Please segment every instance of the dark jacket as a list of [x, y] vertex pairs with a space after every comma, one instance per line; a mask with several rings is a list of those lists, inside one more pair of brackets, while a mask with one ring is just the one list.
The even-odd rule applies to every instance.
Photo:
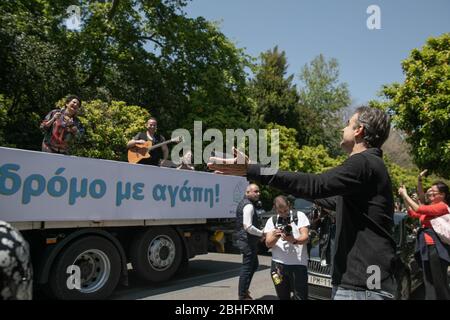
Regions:
[[272, 186], [295, 196], [313, 199], [329, 198], [315, 201], [320, 205], [336, 212], [336, 236], [332, 262], [332, 283], [348, 289], [361, 290], [367, 289], [367, 279], [373, 275], [367, 268], [374, 265], [379, 267], [381, 272], [381, 289], [395, 294], [396, 286], [393, 277], [395, 265], [395, 247], [392, 242], [393, 228], [393, 195], [391, 181], [382, 158], [382, 151], [377, 148], [370, 148], [363, 152], [352, 155], [341, 165], [321, 174], [296, 173], [279, 171], [274, 175], [260, 175], [260, 165], [250, 165], [247, 172], [248, 179]]
[[[244, 229], [243, 222], [243, 217], [244, 215], [243, 210], [245, 206], [249, 204], [255, 207], [255, 204], [245, 197], [238, 205], [236, 211], [236, 221], [235, 232], [237, 240], [239, 240], [247, 244], [251, 245], [256, 246], [260, 239], [260, 237], [250, 234]], [[261, 222], [259, 217], [255, 209], [255, 211], [252, 217], [252, 225], [259, 229], [261, 228]]]
[[426, 243], [424, 235], [425, 233], [429, 235], [433, 240], [439, 257], [444, 260], [450, 263], [450, 246], [442, 242], [435, 232], [432, 228], [420, 228], [417, 234], [416, 246], [415, 253], [415, 257], [420, 266], [422, 265], [422, 261], [429, 261], [429, 256], [428, 249], [429, 245]]

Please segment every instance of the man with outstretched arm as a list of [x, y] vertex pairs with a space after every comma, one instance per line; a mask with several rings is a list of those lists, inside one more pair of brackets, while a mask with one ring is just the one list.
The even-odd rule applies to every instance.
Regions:
[[350, 156], [341, 165], [321, 174], [279, 171], [270, 175], [265, 175], [266, 171], [259, 165], [250, 163], [244, 155], [235, 149], [236, 158], [228, 159], [211, 158], [208, 166], [217, 173], [247, 176], [248, 180], [271, 186], [298, 197], [314, 199], [317, 204], [336, 212], [336, 237], [332, 261], [333, 299], [393, 299], [398, 291], [394, 275], [398, 264], [395, 241], [393, 237], [393, 218], [394, 206], [391, 180], [383, 160], [381, 147], [388, 137], [390, 128], [389, 116], [380, 110], [368, 107], [358, 107], [343, 131], [341, 146]]

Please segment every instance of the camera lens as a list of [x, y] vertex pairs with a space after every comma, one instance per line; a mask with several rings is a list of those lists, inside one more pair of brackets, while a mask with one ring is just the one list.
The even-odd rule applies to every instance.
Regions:
[[292, 229], [291, 225], [286, 225], [283, 229], [283, 230], [286, 235], [290, 235], [292, 231]]

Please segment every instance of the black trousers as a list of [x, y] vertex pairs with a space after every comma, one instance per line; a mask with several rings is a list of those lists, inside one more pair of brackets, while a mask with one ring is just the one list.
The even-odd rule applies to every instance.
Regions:
[[447, 271], [448, 267], [448, 262], [440, 258], [436, 249], [435, 245], [428, 245], [429, 261], [422, 261], [423, 274], [425, 290], [425, 300], [450, 300], [450, 291], [449, 287]]
[[280, 282], [278, 283], [274, 282], [275, 289], [278, 297], [281, 300], [307, 300], [308, 296], [308, 282], [307, 267], [303, 265], [287, 265], [272, 261], [271, 268], [271, 275], [275, 272], [280, 276]]
[[243, 299], [247, 296], [247, 292], [250, 286], [251, 281], [255, 272], [259, 265], [258, 257], [257, 252], [257, 243], [253, 244], [249, 244], [243, 241], [238, 240], [238, 246], [241, 251], [243, 255], [243, 261], [240, 272], [239, 280], [239, 284], [238, 291], [239, 299]]

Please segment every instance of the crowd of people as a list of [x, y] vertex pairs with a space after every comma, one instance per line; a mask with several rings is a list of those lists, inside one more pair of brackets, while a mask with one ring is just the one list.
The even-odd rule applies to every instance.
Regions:
[[[389, 116], [380, 110], [368, 107], [359, 107], [355, 112], [343, 130], [341, 146], [349, 156], [341, 165], [321, 174], [281, 171], [268, 175], [262, 166], [251, 163], [247, 156], [235, 149], [235, 157], [231, 159], [212, 157], [207, 167], [219, 174], [245, 176], [251, 183], [247, 192], [259, 191], [257, 183], [274, 187], [288, 194], [312, 200], [318, 205], [335, 213], [331, 218], [335, 224], [335, 232], [331, 255], [332, 277], [332, 298], [336, 300], [387, 300], [397, 298], [397, 282], [396, 275], [401, 261], [396, 252], [396, 243], [393, 236], [394, 196], [391, 180], [382, 157], [381, 147], [388, 137], [390, 128]], [[302, 271], [297, 266], [305, 262], [301, 254], [305, 240], [304, 228], [309, 226], [299, 215], [295, 224], [296, 234], [288, 236], [277, 228], [273, 229], [273, 222], [269, 219], [264, 230], [260, 227], [249, 202], [254, 201], [247, 195], [244, 206], [239, 206], [237, 213], [237, 227], [240, 234], [240, 248], [244, 258], [239, 283], [239, 299], [250, 299], [248, 292], [252, 275], [258, 264], [254, 244], [258, 239], [274, 249], [272, 269], [273, 280], [278, 296], [283, 299], [305, 299], [307, 290]], [[418, 204], [409, 198], [404, 188], [400, 188], [399, 193], [407, 204], [409, 214], [420, 219], [422, 223], [417, 240], [417, 257], [423, 269], [426, 292], [426, 299], [448, 299], [447, 268], [449, 264], [450, 246], [439, 238], [430, 223], [431, 218], [449, 213], [449, 186], [437, 181], [427, 192], [431, 204]], [[275, 209], [279, 218], [286, 209], [282, 198], [276, 198]], [[375, 266], [379, 272], [379, 279], [374, 283], [369, 281]], [[279, 248], [284, 248], [289, 258], [280, 254]], [[284, 294], [286, 286], [292, 294]], [[293, 269], [299, 276], [292, 277]], [[290, 265], [294, 259], [296, 268]]]
[[[304, 213], [293, 208], [293, 203], [283, 196], [276, 197], [273, 201], [274, 216], [263, 226], [255, 209], [260, 196], [259, 184], [274, 187], [288, 194], [309, 199], [327, 213], [323, 228], [328, 230], [326, 236], [322, 235], [321, 260], [332, 265], [332, 299], [375, 300], [395, 299], [398, 285], [395, 276], [398, 260], [393, 234], [394, 196], [391, 180], [383, 160], [381, 147], [388, 137], [390, 128], [390, 118], [381, 110], [362, 106], [355, 111], [343, 131], [341, 146], [349, 156], [342, 164], [321, 174], [281, 171], [268, 175], [262, 166], [251, 163], [247, 157], [235, 149], [235, 158], [230, 159], [211, 157], [208, 167], [217, 173], [244, 176], [251, 182], [236, 210], [236, 230], [233, 241], [244, 257], [239, 278], [238, 298], [242, 300], [252, 300], [249, 289], [254, 274], [258, 267], [258, 243], [263, 242], [272, 252], [271, 276], [278, 298], [304, 300], [308, 298], [308, 252], [307, 247], [311, 223]], [[449, 213], [450, 195], [448, 186], [442, 182], [436, 182], [424, 194], [421, 181], [425, 171], [419, 175], [418, 199], [412, 199], [403, 185], [398, 191], [411, 217], [419, 219], [421, 226], [417, 234], [417, 258], [423, 270], [426, 299], [450, 299], [447, 277], [447, 269], [450, 262], [450, 246], [437, 235], [432, 225], [432, 219]], [[1, 283], [0, 298], [29, 298], [32, 276], [28, 254], [28, 247], [18, 232], [6, 224], [0, 224], [1, 243], [6, 248], [0, 248]], [[83, 102], [76, 96], [68, 96], [63, 108], [53, 110], [45, 117], [40, 126], [44, 133], [42, 152], [70, 154], [70, 140], [79, 138], [85, 130], [77, 117]], [[138, 163], [152, 165], [159, 165], [168, 159], [168, 150], [165, 138], [157, 132], [157, 120], [151, 117], [146, 124], [146, 131], [139, 133], [128, 142], [126, 148], [132, 150], [143, 148], [146, 154]], [[374, 266], [380, 270], [379, 281], [373, 286], [368, 285], [369, 269]], [[178, 169], [194, 169], [190, 162], [192, 156], [189, 152], [184, 158]], [[11, 275], [15, 281], [6, 280]]]

